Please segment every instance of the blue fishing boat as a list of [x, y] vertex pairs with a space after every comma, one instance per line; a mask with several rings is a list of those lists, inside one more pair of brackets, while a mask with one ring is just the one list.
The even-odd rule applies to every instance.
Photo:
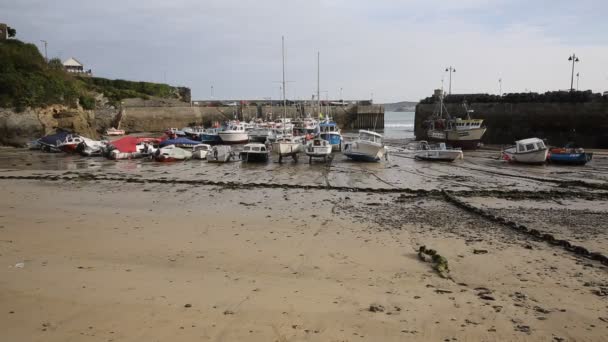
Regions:
[[207, 129], [202, 133], [200, 135], [201, 142], [212, 145], [221, 143], [222, 141], [218, 133], [222, 130], [219, 128], [210, 128], [208, 129]]
[[332, 146], [333, 151], [342, 151], [342, 142], [343, 140], [338, 126], [335, 122], [328, 120], [322, 122], [318, 124], [319, 130], [319, 134], [320, 138], [329, 142]]
[[571, 147], [571, 145], [567, 145], [563, 148], [553, 148], [549, 150], [548, 157], [548, 161], [552, 163], [570, 165], [584, 165], [588, 162], [592, 160], [593, 153], [585, 152], [583, 148], [579, 148]]

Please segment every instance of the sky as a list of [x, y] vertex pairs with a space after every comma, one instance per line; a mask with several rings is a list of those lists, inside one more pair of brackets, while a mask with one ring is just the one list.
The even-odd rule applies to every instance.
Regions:
[[575, 74], [580, 73], [579, 90], [608, 91], [608, 21], [604, 17], [608, 10], [608, 0], [461, 0], [457, 1], [427, 0], [246, 0], [104, 0], [0, 0], [0, 20], [17, 30], [17, 38], [37, 44], [43, 50], [41, 40], [48, 41], [48, 56], [64, 59], [75, 57], [97, 76], [142, 81], [162, 82], [192, 88], [192, 99], [280, 99], [282, 74], [281, 37], [285, 37], [286, 94], [288, 99], [309, 99], [317, 90], [317, 53], [320, 53], [320, 89], [322, 98], [371, 99], [375, 102], [417, 101], [431, 95], [434, 88], [449, 87], [449, 74], [444, 71], [449, 66], [455, 67], [451, 83], [453, 93], [499, 93], [502, 78], [502, 93], [569, 89], [572, 69], [568, 57], [574, 53], [581, 59], [575, 66]]

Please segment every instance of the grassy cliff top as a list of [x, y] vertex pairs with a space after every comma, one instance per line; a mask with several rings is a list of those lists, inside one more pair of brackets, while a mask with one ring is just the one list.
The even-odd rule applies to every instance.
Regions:
[[185, 88], [178, 88], [163, 84], [144, 82], [137, 82], [122, 80], [112, 80], [95, 77], [77, 77], [65, 72], [60, 59], [52, 59], [47, 63], [35, 45], [12, 39], [0, 42], [0, 107], [22, 109], [26, 107], [42, 107], [54, 104], [62, 104], [70, 106], [82, 105], [86, 109], [93, 109], [95, 105], [94, 95], [101, 93], [114, 105], [126, 98], [146, 98], [153, 97], [179, 99], [189, 101], [189, 90]]

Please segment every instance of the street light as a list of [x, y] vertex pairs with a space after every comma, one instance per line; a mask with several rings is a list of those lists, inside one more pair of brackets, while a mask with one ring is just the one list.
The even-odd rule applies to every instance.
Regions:
[[48, 63], [47, 45], [48, 44], [46, 40], [41, 40], [42, 43], [44, 43], [45, 57], [46, 62]]
[[502, 78], [500, 78], [498, 79], [499, 85], [499, 96], [502, 96]]
[[577, 88], [576, 88], [578, 92], [579, 90], [579, 76], [580, 76], [578, 72], [577, 71], [576, 77], [577, 75]]
[[451, 95], [451, 91], [452, 75], [453, 72], [456, 72], [456, 69], [454, 67], [450, 66], [444, 70], [447, 72], [449, 72], [449, 95]]
[[567, 60], [572, 62], [572, 66], [571, 83], [571, 89], [570, 87], [571, 92], [574, 91], [573, 85], [574, 71], [574, 67], [575, 63], [580, 61], [578, 57], [573, 53], [569, 58], [569, 59]]

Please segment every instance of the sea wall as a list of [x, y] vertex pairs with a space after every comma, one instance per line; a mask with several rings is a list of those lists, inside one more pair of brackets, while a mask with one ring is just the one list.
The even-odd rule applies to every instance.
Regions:
[[[583, 146], [593, 148], [608, 148], [608, 101], [592, 101], [579, 103], [469, 103], [468, 108], [474, 110], [472, 117], [484, 119], [484, 123], [488, 129], [482, 140], [487, 144], [511, 144], [516, 140], [531, 137], [538, 137], [547, 140], [549, 144], [559, 146], [573, 140]], [[423, 127], [423, 122], [429, 118], [438, 107], [434, 104], [417, 104], [415, 115], [415, 135], [418, 140], [423, 140], [427, 138], [426, 131]], [[448, 112], [453, 116], [464, 117], [465, 111], [461, 104], [446, 104]]]

